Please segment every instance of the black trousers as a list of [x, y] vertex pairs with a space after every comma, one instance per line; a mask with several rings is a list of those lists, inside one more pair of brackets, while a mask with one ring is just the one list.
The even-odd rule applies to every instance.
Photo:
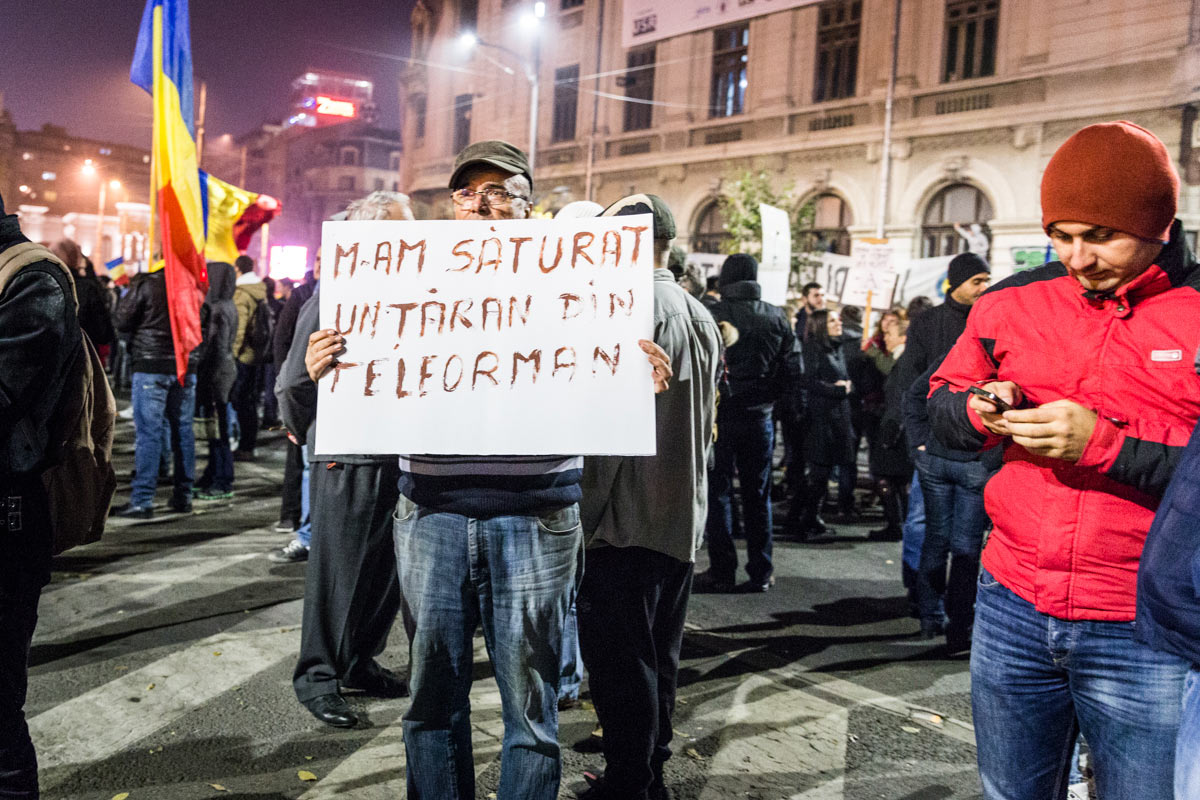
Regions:
[[48, 505], [39, 479], [0, 481], [0, 502], [4, 503], [4, 519], [0, 531], [0, 620], [0, 799], [35, 800], [38, 796], [37, 761], [23, 712], [27, 689], [28, 661], [41, 590], [49, 581], [52, 544]]
[[261, 365], [248, 365], [237, 361], [237, 376], [232, 389], [230, 401], [237, 416], [240, 434], [237, 448], [239, 452], [253, 453], [256, 447], [259, 428], [258, 405], [261, 393], [261, 385], [262, 369]]
[[311, 465], [311, 501], [312, 535], [307, 566], [300, 653], [293, 680], [296, 695], [302, 702], [339, 691], [338, 682], [353, 683], [376, 668], [374, 659], [382, 652], [401, 604], [391, 521], [398, 497], [398, 463], [383, 465], [356, 465], [316, 462]]
[[586, 550], [586, 568], [577, 604], [580, 644], [594, 705], [604, 732], [605, 780], [616, 796], [644, 800], [651, 785], [661, 783], [663, 764], [669, 759], [678, 665], [694, 565], [643, 547], [604, 547]]
[[281, 500], [279, 520], [283, 522], [292, 522], [294, 527], [298, 527], [302, 521], [302, 509], [301, 496], [303, 465], [303, 452], [301, 446], [293, 443], [289, 439], [286, 443], [286, 455], [281, 494]]

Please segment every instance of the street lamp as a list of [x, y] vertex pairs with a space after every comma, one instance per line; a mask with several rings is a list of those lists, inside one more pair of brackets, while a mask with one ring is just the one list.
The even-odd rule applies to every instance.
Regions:
[[464, 32], [459, 38], [459, 45], [462, 50], [478, 52], [491, 63], [510, 75], [515, 74], [514, 70], [484, 53], [476, 48], [491, 48], [507, 55], [518, 62], [524, 70], [530, 89], [529, 143], [528, 152], [531, 177], [536, 167], [538, 132], [539, 78], [541, 53], [540, 48], [540, 37], [536, 29], [545, 15], [547, 5], [543, 2], [535, 2], [531, 10], [521, 18], [522, 27], [533, 31], [533, 53], [531, 62], [510, 48], [483, 40], [473, 32]]
[[[105, 181], [101, 178], [99, 186], [98, 211], [94, 246], [92, 252], [93, 257], [103, 263], [105, 256], [101, 253], [102, 241], [102, 229], [108, 189], [118, 191], [121, 187], [120, 181], [116, 179]], [[90, 157], [85, 162], [81, 169], [82, 174], [89, 177], [97, 175], [97, 168]]]

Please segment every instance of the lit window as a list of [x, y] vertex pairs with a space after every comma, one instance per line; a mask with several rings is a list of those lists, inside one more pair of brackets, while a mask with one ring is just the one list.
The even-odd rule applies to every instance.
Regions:
[[710, 117], [726, 117], [741, 114], [745, 109], [747, 82], [749, 25], [744, 23], [715, 31], [710, 110]]
[[946, 5], [945, 55], [942, 78], [943, 83], [995, 75], [999, 0], [954, 0]]
[[820, 5], [819, 10], [817, 40], [817, 58], [813, 101], [817, 103], [830, 100], [852, 97], [856, 91], [856, 86], [861, 10], [861, 0], [837, 0]]

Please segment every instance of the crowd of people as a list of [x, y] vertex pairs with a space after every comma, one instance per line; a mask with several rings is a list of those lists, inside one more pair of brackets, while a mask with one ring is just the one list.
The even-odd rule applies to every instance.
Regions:
[[[236, 464], [256, 461], [259, 425], [282, 426], [288, 438], [279, 529], [295, 535], [271, 560], [308, 561], [295, 694], [316, 719], [338, 728], [360, 722], [342, 691], [412, 698], [403, 719], [409, 798], [474, 797], [469, 703], [475, 630], [481, 627], [497, 677], [505, 725], [498, 796], [503, 800], [556, 798], [562, 778], [557, 713], [576, 704], [584, 671], [600, 725], [605, 771], [588, 777], [587, 800], [657, 800], [671, 796], [664, 779], [684, 625], [690, 594], [772, 592], [775, 534], [818, 547], [878, 502], [884, 523], [869, 539], [900, 544], [902, 581], [922, 640], [945, 638], [946, 655], [969, 654], [979, 773], [988, 800], [1065, 798], [1077, 739], [1086, 738], [1100, 798], [1196, 799], [1200, 796], [1200, 436], [1200, 272], [1175, 219], [1179, 182], [1163, 142], [1132, 123], [1089, 125], [1058, 149], [1042, 176], [1042, 221], [1060, 260], [992, 284], [985, 246], [974, 246], [950, 261], [941, 304], [922, 298], [867, 318], [857, 306], [834, 307], [819, 282], [805, 284], [791, 310], [764, 303], [753, 256], [732, 254], [707, 282], [683, 261], [670, 208], [657, 196], [635, 193], [612, 204], [572, 203], [562, 216], [653, 216], [654, 338], [640, 342], [654, 395], [656, 455], [643, 457], [362, 455], [316, 451], [316, 388], [335, 369], [345, 338], [319, 317], [320, 260], [302, 284], [271, 286], [248, 257], [208, 265], [208, 293], [199, 313], [203, 340], [178, 378], [162, 269], [137, 276], [119, 299], [70, 241], [6, 273], [6, 255], [25, 245], [14, 216], [0, 216], [0, 496], [7, 554], [19, 568], [0, 572], [0, 795], [36, 798], [36, 763], [22, 711], [38, 594], [50, 575], [49, 510], [38, 476], [55, 455], [48, 436], [73, 333], [82, 328], [111, 363], [115, 383], [128, 372], [136, 441], [131, 495], [113, 515], [150, 520], [159, 481], [170, 478], [172, 512], [232, 496]], [[458, 153], [448, 186], [455, 220], [515, 220], [530, 216], [534, 181], [525, 152], [505, 142], [484, 140]], [[375, 191], [338, 216], [350, 220], [414, 220], [406, 195]], [[409, 640], [408, 676], [397, 675], [377, 662], [398, 614]], [[208, 442], [208, 465], [195, 477], [195, 436]], [[745, 538], [744, 581], [738, 581], [738, 536]], [[865, 440], [869, 474], [859, 476], [859, 453]], [[710, 567], [693, 574], [701, 546]]]

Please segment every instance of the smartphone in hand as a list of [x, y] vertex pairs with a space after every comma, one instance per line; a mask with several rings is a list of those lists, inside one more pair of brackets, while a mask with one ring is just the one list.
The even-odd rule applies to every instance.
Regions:
[[986, 390], [979, 386], [973, 385], [967, 388], [969, 392], [993, 404], [999, 413], [1012, 410], [1012, 406], [1006, 402], [993, 392]]

